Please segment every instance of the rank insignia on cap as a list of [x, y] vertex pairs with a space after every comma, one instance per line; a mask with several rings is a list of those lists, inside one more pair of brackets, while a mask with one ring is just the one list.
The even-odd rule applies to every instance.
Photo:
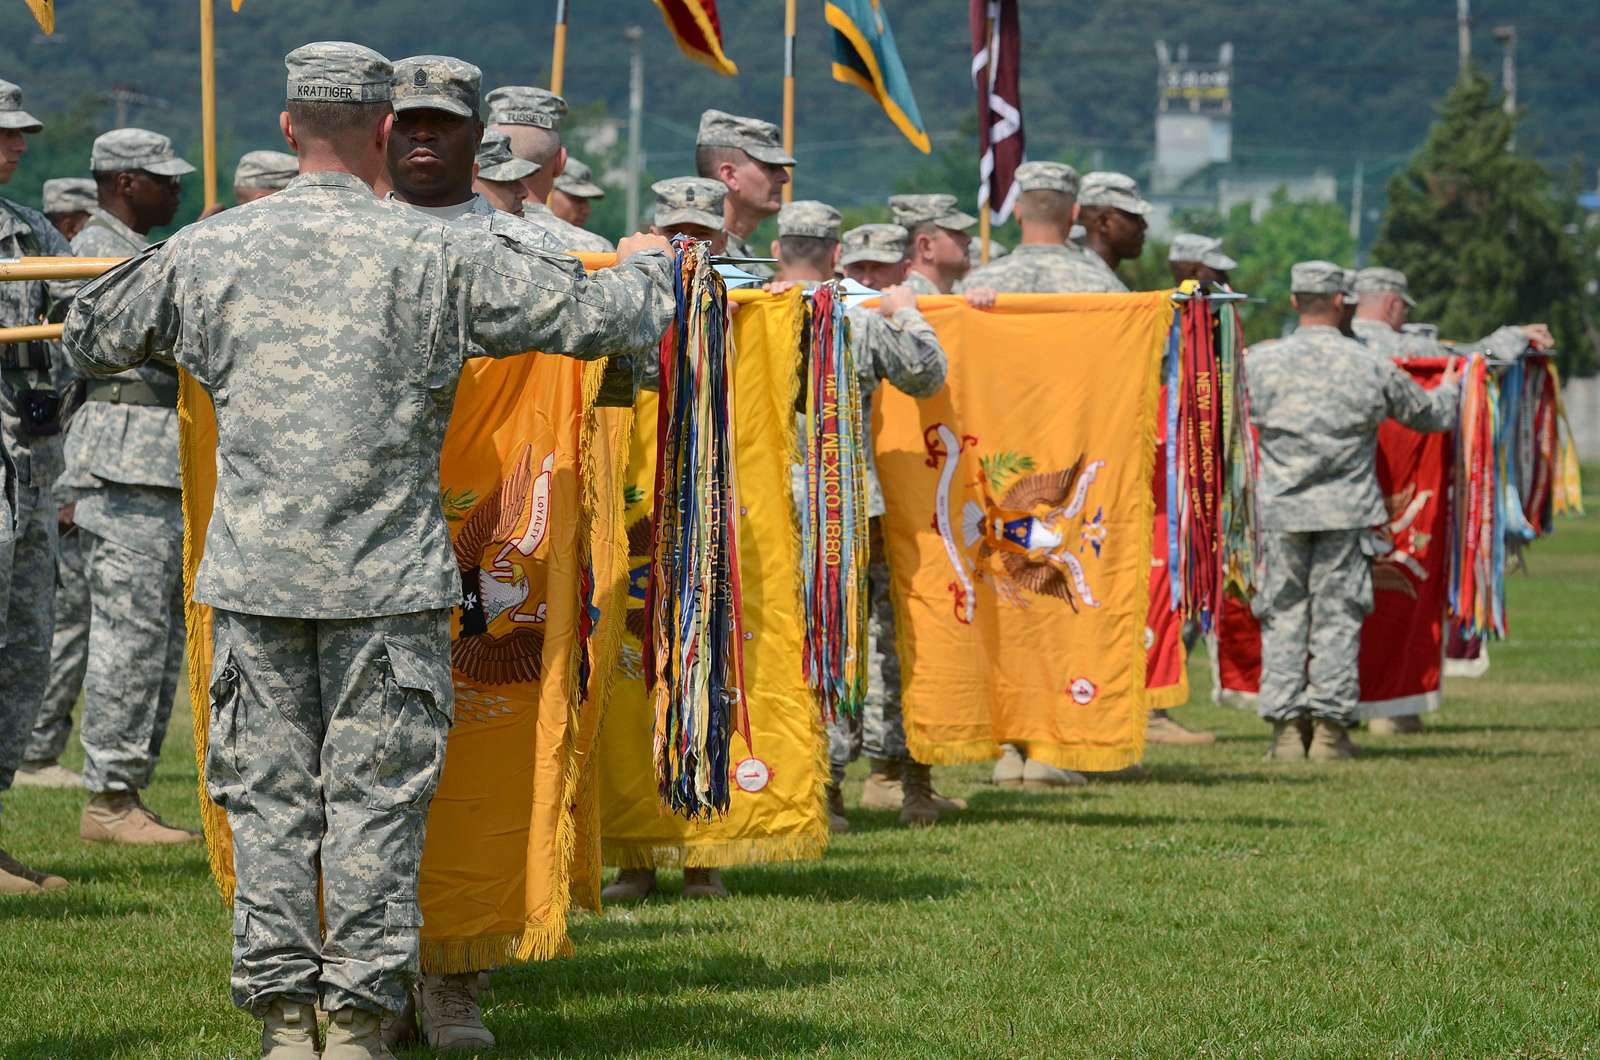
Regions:
[[427, 85], [428, 81], [428, 75], [426, 70], [420, 68], [415, 71], [412, 82], [414, 87], [422, 87]]

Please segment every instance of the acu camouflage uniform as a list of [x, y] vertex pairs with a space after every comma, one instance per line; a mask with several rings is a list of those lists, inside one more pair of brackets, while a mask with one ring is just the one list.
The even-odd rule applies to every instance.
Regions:
[[[882, 539], [881, 518], [886, 509], [871, 448], [866, 453], [871, 545], [868, 629], [869, 685], [860, 717], [851, 718], [841, 713], [829, 726], [829, 760], [835, 782], [840, 781], [849, 762], [864, 752], [871, 758], [900, 762], [909, 760], [901, 706], [901, 675], [896, 643], [890, 572]], [[932, 397], [943, 385], [949, 362], [933, 328], [916, 309], [900, 309], [887, 319], [875, 309], [850, 305], [845, 311], [869, 435], [872, 396], [882, 380], [914, 398]], [[904, 257], [906, 232], [899, 225], [865, 225], [845, 234], [841, 264], [862, 260], [898, 261]], [[803, 227], [804, 219], [787, 219], [785, 212], [800, 204], [791, 202], [779, 216], [780, 234], [817, 234]], [[837, 235], [840, 215], [832, 212], [832, 231]]]
[[[61, 470], [62, 439], [58, 433], [40, 435], [27, 428], [26, 408], [37, 400], [54, 401], [61, 383], [57, 344], [0, 345], [0, 484], [7, 501], [0, 501], [0, 634], [0, 793], [8, 789], [22, 756], [47, 679], [53, 615], [57, 511], [50, 487]], [[68, 244], [41, 213], [0, 198], [0, 257], [70, 255]], [[49, 294], [44, 283], [0, 282], [0, 327], [41, 323], [49, 307]], [[22, 109], [20, 88], [0, 80], [0, 128], [39, 132], [41, 124]]]
[[[1312, 326], [1247, 350], [1252, 421], [1260, 434], [1259, 513], [1264, 547], [1262, 584], [1253, 605], [1262, 627], [1263, 657], [1259, 714], [1273, 722], [1290, 722], [1307, 715], [1346, 727], [1353, 725], [1359, 696], [1358, 656], [1361, 625], [1372, 606], [1370, 531], [1388, 520], [1376, 475], [1376, 442], [1378, 427], [1390, 417], [1420, 432], [1449, 430], [1455, 422], [1459, 390], [1454, 384], [1426, 392], [1395, 365], [1381, 360], [1331, 326]], [[1318, 271], [1295, 266], [1296, 293], [1323, 293], [1342, 287], [1337, 265]]]
[[[1411, 331], [1397, 331], [1381, 320], [1356, 318], [1351, 324], [1356, 336], [1374, 352], [1386, 358], [1414, 358], [1445, 357], [1458, 352], [1486, 352], [1492, 360], [1513, 361], [1526, 350], [1529, 341], [1521, 328], [1513, 325], [1504, 326], [1475, 342], [1464, 344], [1451, 344], [1440, 341], [1435, 334], [1424, 334]], [[1413, 309], [1417, 305], [1409, 292], [1406, 275], [1398, 270], [1381, 267], [1368, 267], [1356, 273], [1354, 287], [1356, 294], [1396, 293]]]
[[[213, 396], [218, 432], [216, 502], [193, 595], [216, 610], [206, 788], [229, 813], [238, 883], [234, 914], [234, 999], [259, 1014], [274, 1000], [397, 1012], [417, 966], [421, 917], [415, 889], [427, 808], [439, 776], [453, 703], [449, 658], [451, 614], [462, 590], [440, 504], [439, 457], [460, 371], [468, 356], [507, 356], [535, 348], [585, 356], [653, 348], [672, 313], [668, 262], [652, 253], [588, 278], [576, 262], [531, 253], [474, 228], [444, 225], [401, 204], [377, 199], [363, 180], [343, 172], [303, 174], [277, 195], [194, 226], [85, 287], [67, 317], [66, 345], [75, 362], [93, 376], [110, 376], [154, 359], [176, 360]], [[380, 55], [350, 44], [324, 43], [289, 55], [289, 99], [388, 100], [392, 68]]]
[[[781, 129], [772, 123], [751, 117], [736, 115], [712, 108], [703, 112], [697, 130], [696, 147], [722, 147], [742, 150], [755, 161], [766, 164], [790, 167], [796, 164], [796, 160], [782, 149]], [[752, 246], [746, 237], [728, 231], [725, 252], [730, 257], [752, 258], [769, 256], [766, 249]], [[770, 279], [776, 274], [770, 266], [757, 263], [739, 264], [740, 269], [761, 279]]]
[[[928, 223], [953, 232], [964, 233], [978, 224], [978, 219], [959, 210], [956, 196], [945, 193], [927, 194], [902, 194], [891, 196], [888, 201], [894, 223], [903, 227], [914, 237], [918, 227]], [[905, 284], [920, 296], [943, 294], [936, 282], [914, 268], [908, 272]]]
[[[485, 98], [488, 109], [487, 123], [491, 125], [527, 125], [559, 133], [560, 125], [567, 112], [567, 104], [563, 98], [545, 89], [527, 86], [504, 86], [491, 91]], [[603, 253], [614, 252], [615, 246], [609, 240], [563, 220], [552, 213], [546, 203], [529, 200], [523, 206], [523, 217], [550, 235], [563, 250]]]
[[[88, 384], [87, 399], [74, 416], [66, 438], [66, 468], [56, 487], [61, 503], [76, 503], [75, 524], [67, 548], [76, 550], [84, 585], [70, 584], [71, 566], [64, 570], [63, 584], [69, 593], [84, 593], [88, 603], [87, 663], [83, 673], [84, 710], [79, 735], [85, 751], [84, 784], [93, 793], [140, 791], [150, 783], [182, 676], [186, 636], [182, 575], [183, 540], [176, 369], [170, 364], [146, 362], [134, 370]], [[28, 759], [53, 762], [70, 729], [70, 678], [77, 669], [70, 648], [79, 631], [69, 622], [57, 635], [62, 671], [51, 675], [52, 696], [36, 725]], [[98, 205], [71, 244], [76, 256], [124, 258], [140, 254], [149, 241]]]
[[[1127, 292], [1127, 287], [1110, 267], [1095, 253], [1071, 241], [1063, 243], [1021, 243], [1002, 259], [973, 269], [957, 286], [957, 292], [975, 288], [987, 288], [1006, 293], [1058, 293]], [[1029, 162], [1018, 166], [1015, 179], [1021, 191], [1052, 191], [1075, 198], [1079, 189], [1078, 175], [1072, 166], [1055, 162]]]

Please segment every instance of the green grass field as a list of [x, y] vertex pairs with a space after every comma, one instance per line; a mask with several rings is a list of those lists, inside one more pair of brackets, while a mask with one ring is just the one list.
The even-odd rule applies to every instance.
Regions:
[[[576, 921], [576, 959], [500, 972], [486, 1010], [503, 1056], [1316, 1056], [1559, 1057], [1600, 1053], [1600, 518], [1564, 522], [1509, 586], [1513, 640], [1495, 648], [1488, 678], [1448, 684], [1446, 708], [1424, 736], [1369, 740], [1365, 759], [1341, 766], [1271, 765], [1261, 759], [1266, 727], [1248, 715], [1208, 704], [1206, 659], [1194, 660], [1197, 701], [1178, 716], [1224, 734], [1214, 748], [1151, 750], [1148, 780], [1041, 796], [986, 787], [984, 768], [940, 769], [941, 786], [973, 802], [958, 822], [909, 833], [886, 815], [852, 810], [853, 829], [820, 862], [729, 871], [733, 900], [715, 905], [664, 901]], [[81, 796], [28, 789], [9, 793], [0, 842], [29, 863], [65, 874], [76, 886], [60, 896], [0, 902], [0, 1058], [255, 1057], [257, 1026], [227, 1001], [230, 927], [200, 851], [107, 849], [76, 838]], [[188, 720], [178, 716], [150, 802], [170, 819], [197, 822]]]

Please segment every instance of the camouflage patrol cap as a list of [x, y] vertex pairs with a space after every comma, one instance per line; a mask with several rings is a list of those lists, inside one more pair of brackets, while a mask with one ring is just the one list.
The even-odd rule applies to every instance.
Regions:
[[1358, 274], [1356, 269], [1345, 268], [1343, 272], [1343, 293], [1346, 305], [1351, 306], [1359, 302], [1359, 295], [1355, 289], [1355, 281]]
[[299, 163], [296, 155], [274, 150], [258, 150], [248, 152], [241, 157], [236, 168], [233, 184], [235, 188], [282, 190], [298, 175]]
[[339, 41], [323, 41], [304, 45], [290, 52], [285, 58], [287, 77], [286, 100], [291, 101], [345, 103], [356, 104], [391, 100], [393, 69], [389, 60], [377, 52], [358, 44]]
[[478, 177], [487, 181], [506, 182], [516, 181], [535, 173], [541, 168], [538, 164], [513, 156], [509, 138], [504, 132], [490, 129], [485, 132], [477, 150], [475, 160], [478, 166]]
[[844, 233], [842, 239], [843, 248], [840, 259], [840, 267], [862, 262], [897, 263], [905, 258], [909, 233], [902, 225], [876, 223], [860, 225]]
[[816, 200], [796, 200], [782, 206], [777, 215], [777, 225], [780, 238], [788, 236], [802, 236], [839, 242], [841, 235], [842, 218], [840, 212], [829, 204]]
[[684, 176], [657, 181], [650, 189], [657, 195], [653, 223], [660, 228], [681, 224], [695, 224], [719, 231], [724, 228], [723, 205], [727, 189], [721, 181], [693, 176]]
[[42, 207], [45, 214], [61, 214], [88, 211], [98, 205], [96, 185], [93, 180], [86, 178], [53, 178], [42, 182]]
[[1169, 252], [1169, 262], [1199, 263], [1216, 270], [1225, 272], [1236, 268], [1239, 263], [1222, 253], [1222, 239], [1190, 233], [1182, 233], [1174, 236]]
[[696, 147], [725, 147], [741, 149], [758, 162], [774, 165], [793, 166], [796, 160], [782, 149], [779, 126], [759, 119], [735, 115], [715, 109], [706, 109], [700, 119], [696, 141]]
[[1016, 168], [1014, 178], [1020, 191], [1025, 192], [1043, 190], [1054, 191], [1070, 196], [1078, 196], [1080, 191], [1080, 178], [1075, 168], [1065, 163], [1050, 161], [1034, 161], [1023, 163]]
[[438, 55], [420, 55], [406, 58], [395, 62], [392, 83], [393, 107], [397, 114], [408, 110], [435, 109], [461, 117], [477, 119], [479, 112], [479, 98], [482, 76], [481, 70], [476, 66], [454, 57]]
[[1131, 177], [1123, 173], [1111, 171], [1094, 171], [1082, 176], [1077, 200], [1080, 206], [1095, 206], [1112, 207], [1128, 213], [1143, 216], [1152, 212], [1153, 206], [1142, 198], [1137, 182]]
[[1328, 294], [1343, 293], [1345, 288], [1344, 269], [1334, 263], [1319, 260], [1295, 263], [1292, 267], [1290, 289], [1293, 294]]
[[554, 181], [554, 188], [572, 197], [588, 199], [604, 197], [606, 193], [603, 188], [593, 181], [591, 169], [587, 164], [569, 155], [562, 172]]
[[166, 177], [178, 177], [195, 172], [195, 167], [175, 155], [170, 138], [152, 131], [136, 128], [123, 128], [104, 133], [94, 140], [91, 150], [90, 170], [94, 173], [140, 171]]
[[484, 99], [488, 109], [488, 124], [525, 125], [558, 132], [569, 108], [564, 98], [544, 88], [528, 86], [503, 86], [490, 91]]
[[891, 196], [888, 201], [893, 217], [893, 222], [911, 230], [922, 224], [931, 223], [950, 231], [965, 231], [978, 223], [978, 219], [959, 210], [956, 196], [949, 194], [902, 194]]
[[1382, 267], [1369, 267], [1361, 270], [1356, 274], [1355, 289], [1358, 293], [1398, 293], [1409, 307], [1415, 308], [1416, 303], [1409, 292], [1407, 277], [1399, 270]]
[[0, 78], [0, 129], [21, 131], [28, 133], [39, 133], [42, 129], [42, 123], [22, 108], [22, 91], [20, 86]]

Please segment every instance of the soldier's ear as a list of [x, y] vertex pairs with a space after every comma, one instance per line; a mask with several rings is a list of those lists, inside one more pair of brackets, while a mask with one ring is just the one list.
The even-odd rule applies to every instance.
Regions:
[[780, 241], [775, 239], [770, 242], [769, 253], [774, 259], [781, 259], [780, 250]]
[[286, 111], [280, 112], [279, 121], [280, 130], [291, 151], [298, 154], [300, 149], [294, 131], [290, 114]]

